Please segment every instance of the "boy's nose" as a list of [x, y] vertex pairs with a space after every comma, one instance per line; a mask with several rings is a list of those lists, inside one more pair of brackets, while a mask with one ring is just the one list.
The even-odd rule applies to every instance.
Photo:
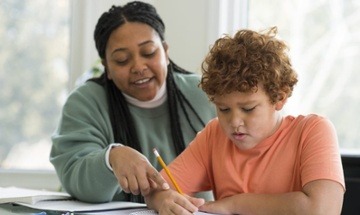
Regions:
[[237, 129], [241, 126], [244, 125], [244, 121], [242, 116], [240, 116], [242, 115], [238, 113], [234, 113], [231, 117], [231, 122], [230, 122], [232, 127], [235, 129]]

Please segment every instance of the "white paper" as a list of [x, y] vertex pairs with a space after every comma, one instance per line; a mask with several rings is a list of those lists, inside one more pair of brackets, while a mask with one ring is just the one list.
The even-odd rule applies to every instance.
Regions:
[[[142, 211], [133, 212], [128, 215], [157, 215], [158, 213], [153, 210], [140, 210]], [[194, 215], [217, 215], [215, 214], [211, 214], [203, 212], [197, 211], [199, 212], [195, 212]]]
[[135, 208], [146, 208], [146, 204], [143, 204], [131, 202], [119, 202], [115, 201], [106, 203], [96, 204], [82, 202], [74, 200], [57, 200], [53, 201], [41, 201], [34, 204], [26, 204], [20, 203], [20, 206], [21, 205], [35, 209], [51, 211], [75, 212], [92, 212], [112, 210], [119, 210]]
[[15, 203], [20, 202], [24, 203], [33, 204], [39, 201], [45, 200], [60, 199], [69, 199], [71, 198], [69, 194], [61, 192], [57, 192], [41, 190], [36, 190], [24, 188], [14, 187], [0, 187], [0, 204], [5, 203]]

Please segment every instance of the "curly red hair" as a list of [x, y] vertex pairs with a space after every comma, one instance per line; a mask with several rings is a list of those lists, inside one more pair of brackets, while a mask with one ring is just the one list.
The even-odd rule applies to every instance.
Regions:
[[264, 89], [273, 104], [281, 100], [285, 97], [291, 97], [294, 86], [297, 82], [297, 75], [292, 66], [287, 53], [288, 49], [287, 45], [282, 41], [275, 38], [278, 29], [274, 27], [268, 30], [264, 33], [260, 33], [250, 30], [240, 30], [232, 37], [227, 35], [217, 40], [202, 64], [203, 75], [200, 84], [201, 87], [212, 101], [214, 96], [227, 94], [234, 91], [245, 92], [256, 92], [260, 84]]

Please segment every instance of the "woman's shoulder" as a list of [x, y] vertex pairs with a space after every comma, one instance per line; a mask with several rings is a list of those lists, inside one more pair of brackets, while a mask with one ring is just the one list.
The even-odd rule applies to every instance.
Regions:
[[105, 90], [104, 86], [101, 85], [92, 81], [88, 81], [76, 87], [70, 94], [70, 96], [75, 95], [80, 95], [78, 94], [85, 95], [93, 95], [97, 96], [97, 95], [101, 96], [101, 95], [105, 94]]
[[197, 89], [201, 90], [198, 85], [199, 85], [201, 76], [200, 75], [196, 73], [192, 73], [186, 74], [174, 72], [174, 78], [175, 82], [179, 88], [184, 89]]
[[76, 87], [69, 95], [67, 99], [67, 103], [95, 103], [106, 103], [106, 94], [105, 90], [103, 86], [92, 81], [88, 81]]

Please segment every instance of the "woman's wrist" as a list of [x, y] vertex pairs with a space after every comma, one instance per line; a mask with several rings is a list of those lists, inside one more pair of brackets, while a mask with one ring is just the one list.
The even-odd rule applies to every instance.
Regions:
[[117, 147], [121, 147], [125, 145], [118, 143], [113, 143], [109, 145], [107, 150], [105, 154], [105, 161], [106, 165], [109, 169], [109, 170], [113, 171], [112, 167], [110, 163], [110, 153], [111, 149]]

